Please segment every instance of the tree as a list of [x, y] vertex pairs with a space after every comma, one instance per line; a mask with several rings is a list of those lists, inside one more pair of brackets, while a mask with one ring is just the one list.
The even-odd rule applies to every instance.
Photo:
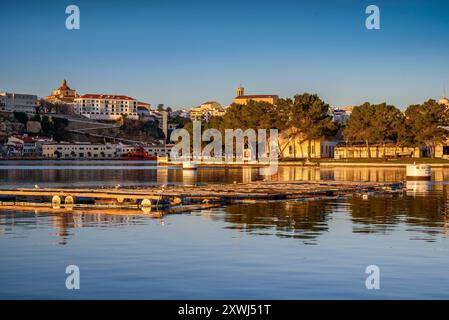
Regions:
[[13, 114], [15, 119], [19, 122], [25, 125], [26, 125], [28, 121], [28, 117], [26, 113], [22, 112], [18, 112], [14, 111]]
[[337, 125], [332, 120], [330, 113], [330, 107], [315, 94], [303, 93], [305, 94], [295, 95], [294, 97], [289, 124], [291, 128], [289, 135], [290, 140], [293, 138], [299, 138], [308, 143], [307, 152], [307, 157], [310, 158], [310, 144], [311, 140], [319, 139], [335, 135], [338, 129]]
[[366, 145], [368, 157], [371, 157], [370, 148], [370, 143], [382, 143], [385, 147], [386, 142], [392, 142], [397, 143], [400, 135], [402, 136], [405, 132], [404, 127], [404, 115], [395, 107], [384, 103], [376, 105], [367, 102], [362, 105], [354, 107], [344, 132], [345, 139], [355, 142], [364, 141]]
[[418, 146], [425, 145], [430, 151], [432, 157], [435, 157], [435, 148], [437, 144], [442, 142], [447, 139], [448, 135], [447, 130], [442, 126], [447, 126], [449, 123], [449, 112], [446, 106], [438, 104], [435, 100], [431, 99], [420, 105], [411, 105], [405, 110], [406, 125], [412, 134], [407, 136], [407, 137], [411, 144]]

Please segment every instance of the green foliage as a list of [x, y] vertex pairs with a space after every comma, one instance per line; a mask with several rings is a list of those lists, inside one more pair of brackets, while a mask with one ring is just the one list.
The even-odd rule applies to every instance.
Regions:
[[15, 112], [17, 111], [13, 112], [14, 118], [19, 122], [25, 125], [26, 125], [28, 121], [28, 117], [26, 113], [22, 112]]
[[392, 142], [396, 143], [400, 140], [406, 142], [405, 117], [396, 107], [384, 103], [376, 105], [367, 102], [360, 106], [356, 106], [353, 110], [350, 118], [344, 131], [344, 139], [356, 142], [364, 141], [368, 149], [368, 156], [370, 156], [369, 149], [370, 143], [383, 143]]
[[170, 118], [170, 123], [177, 125], [177, 128], [181, 128], [186, 127], [184, 126], [192, 121], [188, 118], [183, 117], [179, 116], [174, 117]]
[[301, 95], [296, 95], [294, 98], [290, 126], [296, 128], [303, 135], [306, 140], [319, 139], [325, 137], [333, 136], [338, 128], [332, 120], [330, 113], [330, 106], [320, 99], [317, 94], [311, 95], [307, 93]]
[[420, 105], [410, 105], [405, 112], [407, 130], [408, 134], [404, 135], [407, 141], [415, 146], [424, 145], [430, 149], [432, 156], [434, 156], [436, 144], [441, 143], [449, 137], [446, 129], [441, 127], [449, 125], [449, 112], [446, 106], [438, 104], [436, 101], [431, 99]]
[[52, 136], [54, 140], [59, 141], [64, 141], [68, 140], [69, 136], [69, 134], [66, 129], [69, 123], [68, 119], [62, 118], [52, 118], [51, 122], [48, 116], [43, 116], [41, 120], [41, 129], [43, 134], [47, 136]]
[[160, 139], [164, 138], [164, 135], [162, 131], [159, 127], [159, 123], [156, 121], [147, 121], [137, 120], [139, 121], [124, 118], [123, 123], [120, 129], [125, 134], [130, 137], [139, 137], [143, 139], [149, 138]]
[[363, 105], [354, 107], [351, 116], [344, 131], [344, 135], [346, 139], [354, 141], [377, 142], [397, 141], [400, 127], [404, 124], [404, 115], [395, 107], [384, 103], [376, 105], [368, 103], [364, 103]]

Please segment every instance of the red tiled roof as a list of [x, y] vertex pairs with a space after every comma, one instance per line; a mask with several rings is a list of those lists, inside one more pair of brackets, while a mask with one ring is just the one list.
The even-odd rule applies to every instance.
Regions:
[[234, 99], [244, 99], [261, 98], [272, 98], [279, 97], [276, 95], [241, 95], [243, 96], [238, 96]]
[[137, 100], [135, 99], [127, 96], [121, 95], [114, 95], [96, 94], [86, 94], [82, 95], [78, 98], [87, 99], [106, 99], [111, 100], [115, 99], [120, 100]]

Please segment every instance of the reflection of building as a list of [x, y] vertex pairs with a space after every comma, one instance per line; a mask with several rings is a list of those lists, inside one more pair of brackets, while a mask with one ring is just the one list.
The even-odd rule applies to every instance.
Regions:
[[89, 94], [88, 94], [86, 94], [75, 98], [75, 112], [88, 118], [98, 120], [118, 120], [123, 117], [126, 117], [130, 119], [138, 119], [137, 106], [137, 100], [128, 96], [120, 95]]
[[36, 113], [38, 105], [37, 103], [38, 99], [36, 95], [25, 94], [13, 93], [0, 92], [0, 111], [7, 112], [15, 112]]
[[222, 106], [218, 102], [214, 101], [209, 101], [204, 103], [197, 107], [191, 109], [190, 112], [190, 117], [193, 122], [193, 120], [202, 121], [209, 121], [209, 119], [213, 116], [223, 116], [225, 112]]
[[279, 99], [277, 95], [245, 95], [244, 92], [244, 88], [242, 87], [238, 87], [237, 90], [237, 95], [234, 100], [234, 103], [246, 105], [250, 100], [252, 100], [256, 102], [266, 102], [272, 104], [276, 104], [278, 100]]
[[75, 90], [71, 89], [67, 84], [67, 81], [64, 79], [61, 84], [59, 88], [53, 90], [51, 95], [45, 97], [45, 100], [51, 103], [52, 103], [61, 104], [59, 103], [68, 104], [74, 104], [75, 102], [75, 98], [78, 96]]

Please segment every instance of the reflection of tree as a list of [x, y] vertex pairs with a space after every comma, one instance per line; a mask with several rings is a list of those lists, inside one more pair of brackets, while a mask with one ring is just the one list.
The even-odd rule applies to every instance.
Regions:
[[359, 198], [355, 198], [348, 200], [352, 217], [353, 224], [353, 231], [361, 233], [385, 233], [392, 230], [400, 223], [404, 223], [409, 226], [416, 227], [414, 231], [425, 233], [427, 235], [434, 236], [440, 232], [441, 227], [443, 227], [447, 219], [444, 214], [448, 209], [446, 197], [446, 191], [442, 194], [433, 192], [423, 196], [413, 197], [409, 196], [397, 197], [372, 197], [367, 200]]
[[287, 202], [265, 203], [257, 203], [248, 205], [230, 206], [224, 209], [226, 214], [223, 220], [232, 224], [229, 228], [235, 229], [256, 234], [274, 234], [280, 237], [285, 237], [302, 239], [307, 240], [315, 240], [319, 235], [328, 230], [328, 215], [332, 212], [333, 204], [327, 201], [307, 201], [305, 202]]

